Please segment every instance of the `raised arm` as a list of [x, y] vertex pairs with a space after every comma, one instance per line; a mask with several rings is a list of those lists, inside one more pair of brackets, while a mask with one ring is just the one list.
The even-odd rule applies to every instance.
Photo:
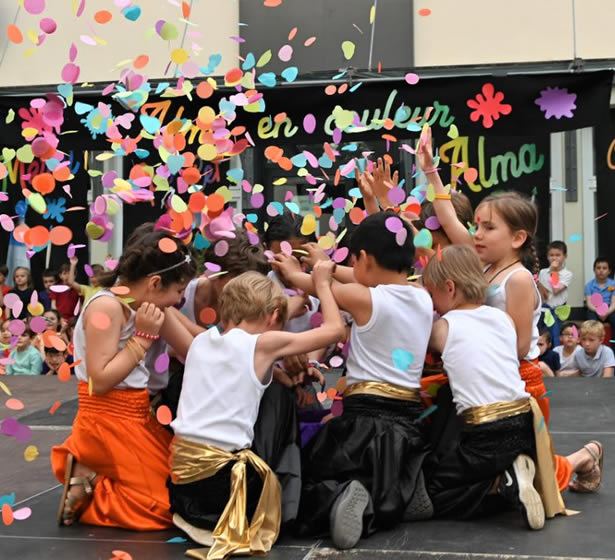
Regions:
[[188, 319], [178, 310], [174, 308], [166, 308], [164, 321], [160, 329], [160, 336], [166, 340], [180, 358], [185, 359], [189, 348], [195, 337], [206, 330]]
[[76, 268], [78, 263], [78, 259], [75, 255], [69, 259], [70, 264], [68, 276], [68, 280], [67, 282], [69, 286], [79, 293], [81, 293], [81, 285], [77, 282], [75, 278], [76, 274]]
[[417, 161], [430, 184], [433, 186], [435, 193], [435, 198], [433, 202], [434, 211], [442, 228], [452, 244], [464, 244], [474, 246], [472, 237], [464, 224], [459, 221], [449, 193], [445, 189], [438, 172], [434, 165], [431, 128], [425, 124], [421, 135], [416, 153]]

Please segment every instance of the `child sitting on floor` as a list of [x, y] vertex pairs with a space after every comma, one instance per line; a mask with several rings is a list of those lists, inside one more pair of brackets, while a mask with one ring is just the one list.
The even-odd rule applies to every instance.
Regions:
[[32, 344], [32, 340], [34, 333], [27, 327], [24, 332], [19, 336], [16, 347], [10, 354], [11, 363], [6, 366], [6, 375], [40, 375], [42, 371], [43, 361], [40, 353]]
[[[377, 529], [389, 528], [404, 520], [430, 517], [420, 466], [424, 453], [426, 441], [419, 418], [423, 411], [420, 400], [420, 378], [433, 318], [431, 299], [423, 288], [408, 284], [407, 275], [412, 266], [414, 252], [412, 230], [394, 212], [381, 212], [369, 216], [357, 227], [350, 241], [350, 251], [354, 259], [354, 267], [348, 270], [347, 283], [334, 282], [332, 287], [337, 303], [353, 317], [347, 363], [347, 387], [344, 394], [342, 415], [332, 418], [310, 442], [304, 453], [304, 482], [298, 531], [302, 534], [329, 533], [336, 547], [342, 549], [354, 547], [363, 533], [366, 537]], [[277, 254], [275, 267], [289, 284], [310, 293], [310, 276], [302, 272], [299, 263], [292, 257]], [[399, 243], [401, 236], [392, 231], [404, 231], [403, 243]]]
[[588, 320], [583, 323], [580, 330], [580, 343], [582, 350], [575, 354], [575, 363], [582, 377], [614, 377], [615, 357], [612, 349], [602, 343], [605, 335], [604, 325], [598, 321]]
[[[501, 310], [485, 305], [487, 286], [478, 257], [472, 249], [463, 245], [444, 248], [440, 258], [432, 258], [424, 271], [423, 281], [433, 298], [435, 309], [442, 316], [434, 325], [429, 345], [442, 354], [458, 416], [462, 417], [464, 425], [460, 439], [437, 457], [431, 456], [425, 465], [428, 492], [433, 503], [435, 516], [465, 518], [476, 515], [490, 495], [496, 494], [522, 512], [528, 527], [535, 530], [544, 527], [545, 508], [533, 485], [538, 441], [535, 437], [533, 414], [543, 417], [538, 407], [530, 405], [530, 397], [518, 372], [517, 337], [513, 320]], [[543, 441], [548, 465], [541, 465], [548, 478], [548, 486], [541, 480], [541, 488], [553, 494], [545, 503], [550, 517], [563, 511], [564, 507], [558, 490], [547, 436]]]
[[557, 375], [560, 377], [570, 377], [579, 376], [578, 367], [575, 360], [576, 353], [582, 351], [582, 347], [578, 345], [579, 339], [577, 326], [571, 322], [567, 322], [563, 324], [560, 334], [560, 345], [554, 348], [554, 352], [557, 353], [560, 359], [560, 369]]
[[553, 351], [550, 331], [544, 328], [541, 332], [537, 343], [540, 351], [539, 360], [539, 366], [543, 372], [543, 376], [554, 377], [560, 369], [560, 361], [559, 354]]
[[[281, 441], [270, 441], [270, 456], [257, 456], [251, 449], [261, 398], [272, 380], [271, 368], [275, 360], [285, 356], [308, 352], [338, 341], [344, 334], [344, 326], [330, 287], [333, 263], [319, 263], [314, 269], [312, 282], [321, 302], [324, 322], [321, 327], [302, 333], [292, 333], [279, 330], [287, 319], [287, 301], [282, 289], [269, 279], [256, 272], [245, 273], [227, 283], [219, 298], [219, 311], [224, 330], [211, 329], [195, 337], [187, 355], [183, 382], [176, 419], [171, 423], [176, 436], [171, 445], [171, 480], [169, 484], [171, 506], [176, 524], [203, 527], [215, 524], [213, 546], [209, 555], [251, 554], [268, 552], [277, 539], [281, 521], [280, 485], [270, 466], [277, 461]], [[246, 514], [253, 520], [251, 525], [235, 526], [232, 521], [246, 519]], [[282, 434], [285, 427], [277, 427], [276, 433]]]

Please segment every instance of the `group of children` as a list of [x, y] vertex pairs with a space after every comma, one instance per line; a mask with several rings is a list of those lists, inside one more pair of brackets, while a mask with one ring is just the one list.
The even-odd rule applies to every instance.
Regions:
[[[196, 558], [223, 558], [232, 554], [264, 553], [271, 549], [283, 527], [302, 535], [329, 535], [340, 549], [354, 547], [360, 538], [402, 522], [442, 517], [462, 518], [509, 508], [518, 509], [529, 529], [542, 529], [546, 518], [565, 513], [561, 490], [592, 492], [600, 488], [603, 446], [595, 440], [567, 457], [553, 455], [548, 429], [550, 409], [539, 363], [538, 326], [542, 303], [534, 278], [537, 211], [532, 201], [512, 192], [487, 196], [474, 211], [472, 234], [460, 218], [469, 206], [466, 196], [443, 186], [432, 158], [430, 130], [424, 130], [416, 157], [436, 194], [417, 217], [389, 205], [387, 193], [394, 179], [383, 163], [357, 177], [368, 213], [349, 238], [350, 266], [335, 265], [317, 244], [306, 242], [294, 229], [277, 239], [269, 235], [267, 253], [240, 230], [217, 238], [211, 223], [204, 232], [213, 243], [205, 261], [221, 265], [222, 274], [194, 279], [196, 266], [188, 248], [159, 226], [145, 225], [129, 239], [115, 272], [98, 278], [103, 288], [85, 304], [74, 333], [79, 409], [70, 438], [52, 450], [52, 468], [65, 487], [57, 516], [60, 524], [85, 523], [150, 531], [176, 525], [211, 550], [190, 552]], [[312, 376], [321, 380], [314, 366], [334, 351], [346, 356], [345, 383], [337, 383], [343, 411], [325, 417], [299, 455], [299, 431], [293, 388], [311, 385]], [[440, 227], [432, 233], [437, 247], [415, 251], [413, 239], [430, 214], [437, 216]], [[152, 401], [165, 403], [174, 411], [170, 434], [149, 412]], [[443, 375], [423, 377], [428, 352], [434, 364], [440, 355]], [[265, 276], [264, 256], [269, 258], [274, 274]], [[408, 274], [418, 263], [424, 266], [409, 282]]]

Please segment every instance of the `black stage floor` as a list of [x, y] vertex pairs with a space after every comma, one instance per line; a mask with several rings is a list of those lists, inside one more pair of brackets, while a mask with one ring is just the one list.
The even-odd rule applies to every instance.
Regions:
[[[598, 495], [564, 494], [569, 509], [581, 511], [576, 516], [548, 521], [544, 531], [532, 532], [525, 530], [515, 514], [506, 514], [471, 522], [431, 521], [402, 525], [393, 531], [381, 533], [359, 543], [358, 548], [342, 553], [332, 548], [329, 541], [301, 541], [282, 537], [268, 557], [274, 560], [291, 560], [342, 557], [358, 559], [512, 558], [615, 558], [615, 463], [611, 459], [615, 445], [615, 381], [596, 379], [554, 379], [549, 382], [552, 407], [552, 432], [556, 450], [561, 454], [567, 454], [591, 439], [600, 439], [606, 448], [604, 485]], [[166, 560], [183, 558], [185, 550], [194, 547], [180, 531], [141, 533], [81, 526], [60, 529], [54, 524], [60, 489], [49, 470], [49, 448], [68, 434], [75, 407], [75, 387], [50, 378], [2, 378], [2, 382], [26, 405], [22, 411], [1, 410], [0, 420], [11, 415], [32, 428], [32, 440], [23, 444], [10, 437], [0, 436], [0, 503], [15, 492], [13, 510], [29, 507], [32, 515], [27, 519], [13, 522], [10, 526], [0, 523], [0, 559], [112, 559], [114, 551], [125, 551], [135, 560]], [[24, 449], [30, 445], [36, 445], [40, 454], [34, 461], [24, 460]], [[52, 416], [48, 409], [57, 401], [64, 403]]]

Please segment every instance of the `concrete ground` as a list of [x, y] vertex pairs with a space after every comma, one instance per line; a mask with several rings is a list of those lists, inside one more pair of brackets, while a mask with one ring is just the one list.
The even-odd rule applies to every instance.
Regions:
[[[329, 541], [296, 540], [283, 536], [268, 556], [273, 560], [337, 558], [367, 559], [504, 558], [615, 558], [615, 541], [612, 515], [615, 510], [615, 463], [610, 460], [615, 441], [615, 381], [600, 379], [553, 379], [548, 383], [551, 394], [553, 440], [558, 453], [567, 454], [591, 439], [598, 439], [604, 443], [606, 451], [604, 482], [599, 495], [565, 495], [567, 507], [582, 512], [574, 517], [561, 517], [548, 521], [544, 531], [530, 532], [524, 529], [518, 516], [511, 513], [471, 522], [433, 521], [402, 525], [392, 531], [380, 533], [360, 542], [356, 549], [342, 553], [332, 548]], [[134, 560], [166, 560], [183, 558], [186, 549], [194, 547], [179, 530], [150, 533], [140, 533], [84, 526], [56, 528], [55, 517], [61, 489], [51, 474], [49, 464], [49, 449], [68, 435], [76, 407], [74, 382], [62, 383], [51, 377], [1, 377], [0, 381], [25, 405], [22, 411], [0, 407], [0, 421], [11, 416], [32, 429], [30, 442], [19, 442], [5, 435], [0, 436], [0, 503], [15, 492], [13, 511], [28, 507], [32, 513], [28, 519], [15, 521], [10, 525], [0, 524], [0, 558], [25, 560], [43, 558], [110, 559], [117, 550], [128, 552]], [[34, 444], [40, 454], [32, 461], [25, 461], [24, 450]], [[62, 403], [52, 416], [49, 411], [56, 401]], [[0, 390], [0, 402], [5, 403], [10, 397]]]

